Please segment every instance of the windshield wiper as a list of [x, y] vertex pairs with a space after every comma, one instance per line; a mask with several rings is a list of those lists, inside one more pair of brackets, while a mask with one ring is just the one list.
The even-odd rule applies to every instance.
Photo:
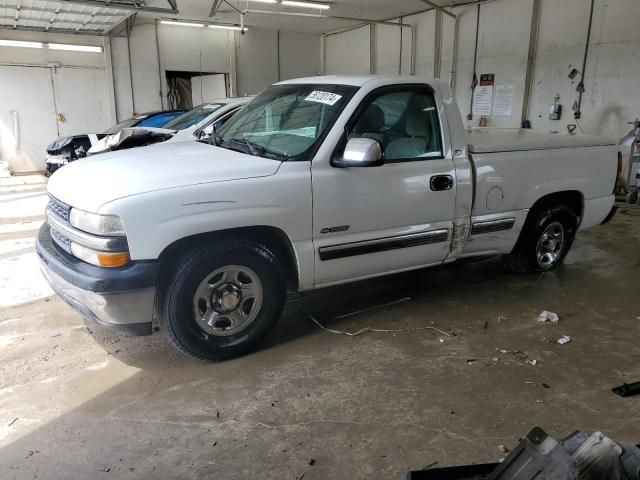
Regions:
[[217, 145], [226, 148], [255, 156], [259, 156], [286, 162], [287, 159], [285, 155], [279, 154], [268, 150], [264, 147], [248, 140], [240, 138], [232, 138], [232, 139], [219, 142]]

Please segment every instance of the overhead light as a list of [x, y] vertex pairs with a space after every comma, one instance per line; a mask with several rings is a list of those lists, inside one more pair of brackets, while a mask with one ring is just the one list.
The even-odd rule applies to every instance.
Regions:
[[41, 42], [24, 41], [10, 40], [4, 40], [0, 39], [0, 46], [11, 47], [35, 48], [40, 49], [45, 48], [45, 44]]
[[49, 49], [56, 50], [74, 51], [83, 52], [101, 53], [103, 51], [102, 47], [98, 46], [76, 45], [70, 44], [66, 44], [48, 43], [47, 45]]
[[308, 8], [320, 9], [325, 10], [330, 8], [330, 5], [325, 3], [320, 3], [304, 1], [292, 0], [282, 0], [281, 3], [282, 5], [289, 6]]
[[246, 32], [248, 29], [245, 27], [243, 28], [239, 26], [231, 25], [211, 24], [207, 25], [208, 28], [217, 29], [222, 29], [240, 31], [242, 30]]
[[194, 27], [201, 28], [205, 27], [205, 24], [201, 23], [188, 22], [176, 21], [166, 20], [162, 20], [161, 22], [162, 24], [171, 25], [185, 26], [190, 27]]
[[260, 3], [274, 4], [277, 3], [277, 0], [248, 0], [248, 1]]
[[103, 48], [99, 46], [80, 45], [68, 44], [49, 43], [39, 42], [23, 41], [11, 40], [4, 40], [0, 39], [0, 46], [44, 49], [59, 50], [84, 52], [99, 53], [103, 52]]

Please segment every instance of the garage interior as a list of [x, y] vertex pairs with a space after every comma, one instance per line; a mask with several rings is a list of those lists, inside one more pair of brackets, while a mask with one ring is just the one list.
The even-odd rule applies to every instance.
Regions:
[[[638, 362], [640, 235], [640, 206], [623, 194], [612, 222], [578, 234], [564, 265], [553, 271], [517, 276], [504, 271], [500, 258], [480, 258], [288, 296], [282, 319], [256, 353], [222, 362], [193, 361], [172, 348], [157, 324], [152, 336], [130, 337], [88, 323], [53, 292], [41, 273], [34, 239], [46, 216], [48, 178], [44, 178], [46, 147], [58, 137], [105, 130], [142, 112], [191, 108], [218, 98], [256, 95], [275, 82], [317, 75], [409, 75], [440, 79], [451, 87], [467, 128], [519, 128], [615, 138], [631, 174], [629, 193], [640, 187], [640, 159], [629, 158], [640, 113], [640, 3], [636, 0], [395, 0], [333, 0], [329, 2], [290, 2], [275, 0], [76, 0], [72, 1], [0, 0], [0, 479], [47, 478], [194, 478], [245, 479], [404, 478], [409, 471], [495, 462], [505, 458], [532, 427], [539, 426], [556, 439], [577, 431], [602, 432], [619, 442], [640, 444], [638, 398], [616, 396], [611, 388], [640, 381]], [[485, 82], [492, 88], [489, 110], [483, 113], [476, 95]], [[537, 322], [542, 311], [556, 312], [559, 322]]]

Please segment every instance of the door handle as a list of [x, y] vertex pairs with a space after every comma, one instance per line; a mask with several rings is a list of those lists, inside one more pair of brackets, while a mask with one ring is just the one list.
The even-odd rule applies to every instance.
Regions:
[[454, 182], [452, 175], [436, 175], [430, 178], [430, 189], [433, 191], [443, 191], [452, 189]]

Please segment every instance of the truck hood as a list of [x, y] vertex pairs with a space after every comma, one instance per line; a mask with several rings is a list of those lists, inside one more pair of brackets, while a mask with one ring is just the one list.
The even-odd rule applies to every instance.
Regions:
[[105, 153], [74, 162], [57, 171], [49, 180], [48, 191], [51, 195], [72, 206], [91, 212], [98, 212], [101, 206], [116, 199], [148, 192], [197, 184], [221, 182], [225, 181], [269, 176], [276, 173], [282, 162], [253, 156], [194, 141], [162, 144], [136, 149]]
[[165, 141], [173, 136], [178, 131], [168, 129], [149, 127], [133, 127], [131, 128], [126, 128], [115, 134], [106, 136], [95, 143], [92, 146], [87, 152], [87, 156], [105, 152], [148, 145]]

